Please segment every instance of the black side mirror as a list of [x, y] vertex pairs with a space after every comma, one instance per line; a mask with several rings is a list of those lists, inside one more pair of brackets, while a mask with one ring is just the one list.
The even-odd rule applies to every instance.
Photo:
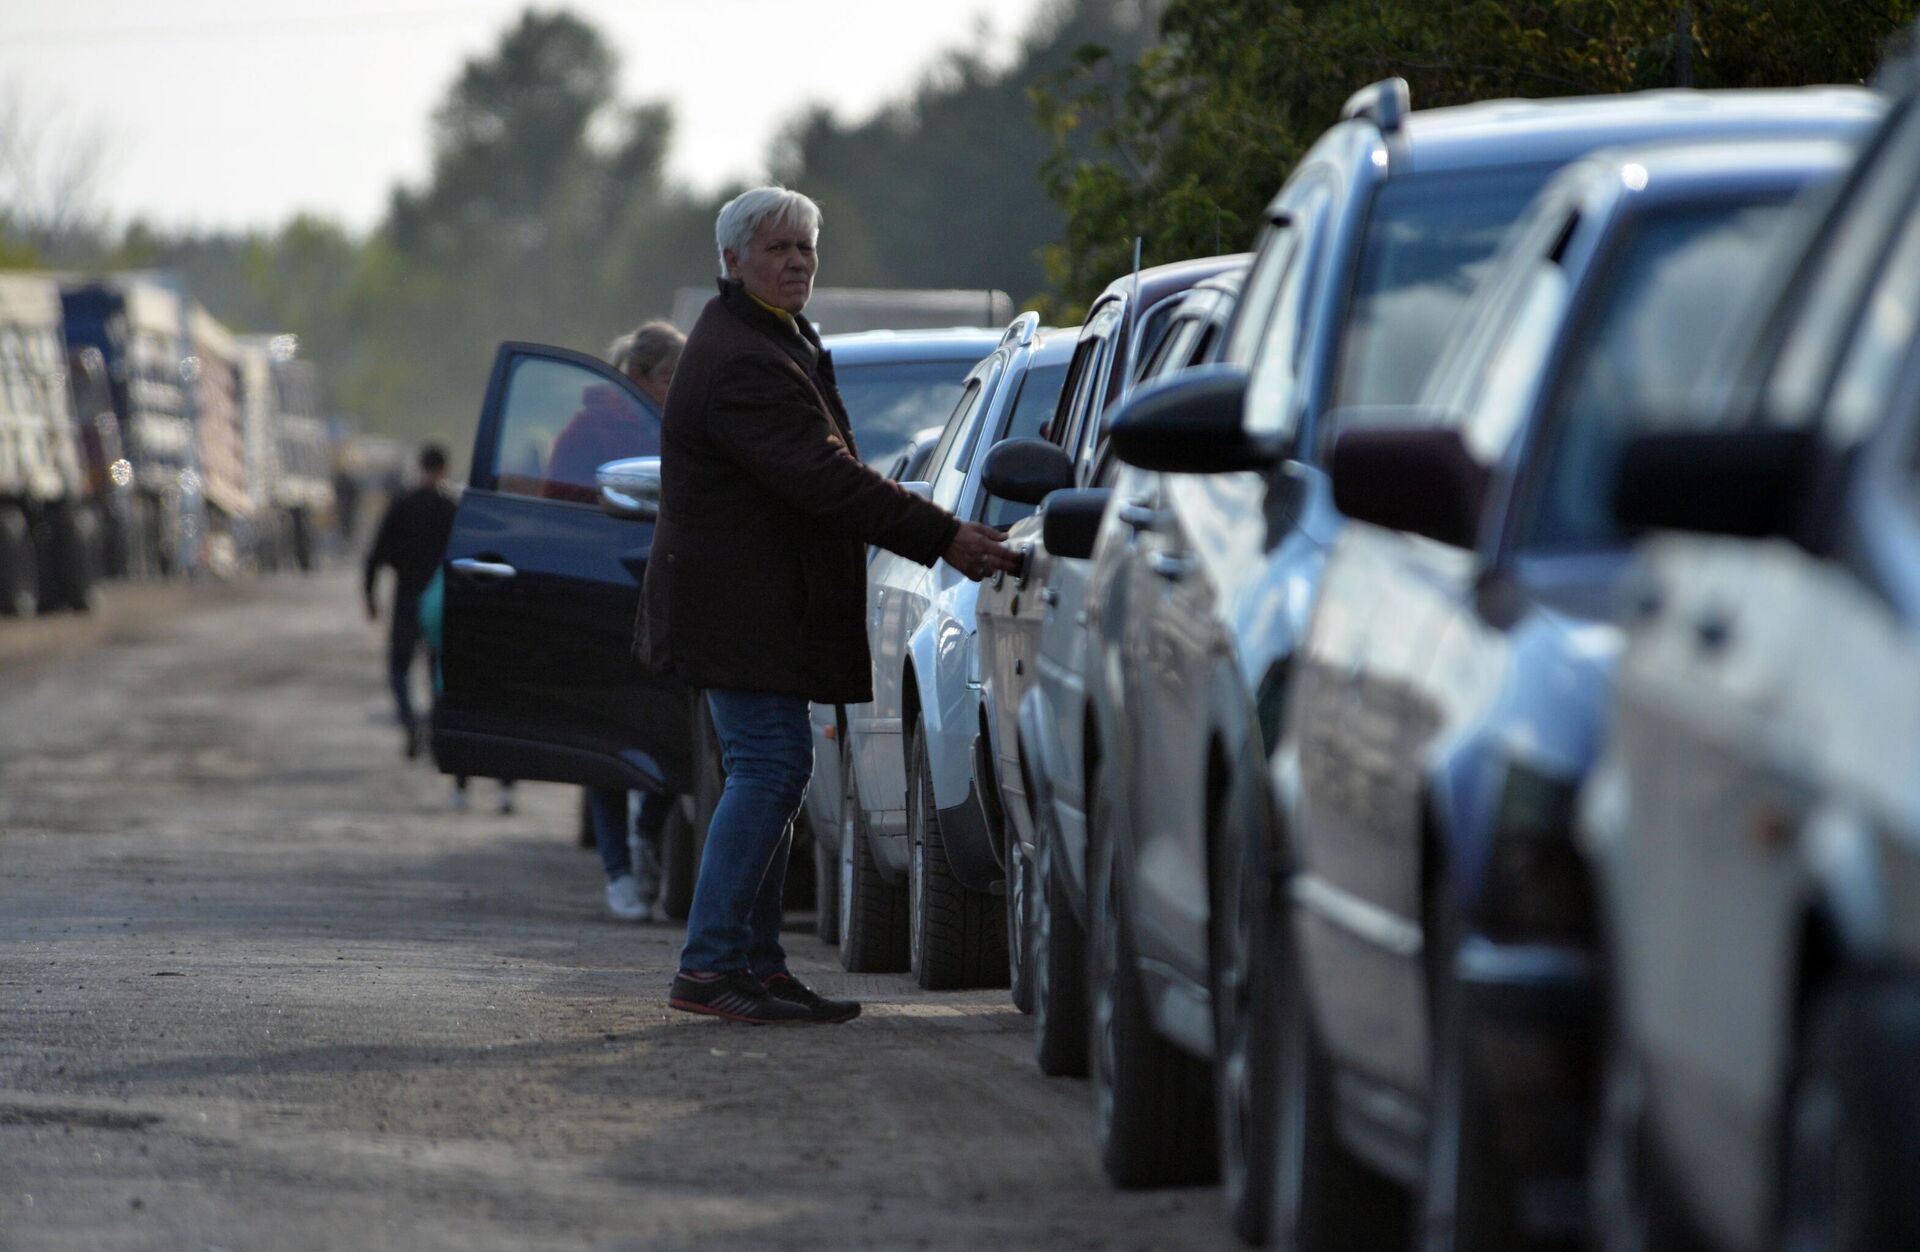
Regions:
[[983, 468], [983, 482], [989, 494], [1018, 503], [1037, 505], [1053, 492], [1073, 486], [1073, 463], [1064, 451], [1049, 441], [1034, 436], [1000, 441], [989, 450]]
[[1418, 534], [1461, 548], [1474, 548], [1490, 477], [1489, 470], [1469, 453], [1458, 430], [1449, 423], [1423, 422], [1417, 425], [1364, 426], [1340, 431], [1334, 443], [1329, 466], [1335, 506], [1349, 518], [1392, 529]]
[[1794, 525], [1810, 495], [1819, 459], [1820, 443], [1811, 428], [1792, 429], [1751, 429], [1650, 434], [1630, 438], [1623, 451], [1612, 500], [1616, 519], [1626, 527], [1691, 531], [1742, 537], [1793, 536]]
[[1112, 493], [1110, 488], [1059, 490], [1046, 498], [1040, 507], [1042, 545], [1054, 556], [1075, 559], [1086, 559], [1092, 555], [1100, 525]]
[[1247, 433], [1242, 422], [1247, 388], [1246, 371], [1234, 366], [1215, 365], [1190, 369], [1137, 390], [1114, 415], [1109, 427], [1112, 450], [1126, 463], [1148, 471], [1182, 473], [1212, 473], [1261, 468], [1276, 463], [1283, 455], [1282, 441], [1276, 437]]

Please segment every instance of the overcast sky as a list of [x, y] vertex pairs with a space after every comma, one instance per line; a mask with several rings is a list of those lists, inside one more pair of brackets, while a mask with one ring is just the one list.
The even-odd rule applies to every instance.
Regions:
[[[394, 181], [418, 182], [429, 168], [428, 119], [465, 60], [487, 53], [525, 4], [510, 0], [0, 0], [0, 92], [11, 93], [29, 115], [76, 134], [88, 127], [107, 137], [110, 156], [101, 199], [118, 222], [138, 215], [169, 226], [232, 227], [276, 224], [298, 210], [315, 210], [362, 229], [378, 219]], [[596, 24], [622, 57], [621, 98], [670, 100], [679, 123], [671, 163], [675, 174], [701, 188], [763, 173], [769, 142], [783, 121], [814, 100], [851, 120], [910, 88], [939, 51], [975, 42], [984, 22], [1002, 62], [1046, 0], [569, 0], [565, 6]]]

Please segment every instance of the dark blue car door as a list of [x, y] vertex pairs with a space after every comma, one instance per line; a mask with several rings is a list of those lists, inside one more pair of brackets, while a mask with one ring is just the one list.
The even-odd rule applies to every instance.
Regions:
[[434, 714], [434, 754], [442, 772], [654, 790], [684, 791], [690, 763], [690, 700], [684, 687], [646, 671], [631, 655], [632, 629], [654, 527], [651, 521], [622, 520], [601, 511], [592, 474], [598, 464], [623, 457], [659, 455], [659, 412], [627, 379], [593, 357], [558, 348], [509, 341], [498, 350], [482, 409], [468, 486], [462, 496], [447, 553], [442, 690]]

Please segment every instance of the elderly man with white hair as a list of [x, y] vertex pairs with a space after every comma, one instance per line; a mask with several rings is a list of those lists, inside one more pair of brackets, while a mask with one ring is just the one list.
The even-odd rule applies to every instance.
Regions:
[[865, 625], [866, 544], [876, 544], [930, 566], [940, 559], [973, 580], [1016, 565], [1002, 532], [954, 517], [862, 464], [828, 354], [802, 312], [812, 293], [820, 212], [811, 199], [781, 187], [744, 192], [721, 209], [716, 225], [722, 280], [688, 338], [667, 397], [663, 425], [661, 502], [636, 629], [636, 654], [652, 668], [677, 675], [707, 700], [727, 771], [725, 790], [711, 820], [677, 975], [668, 994], [673, 1008], [756, 1024], [846, 1022], [859, 1013], [858, 1003], [822, 998], [790, 973], [779, 937], [792, 824], [813, 771], [808, 702], [857, 704], [873, 698]]

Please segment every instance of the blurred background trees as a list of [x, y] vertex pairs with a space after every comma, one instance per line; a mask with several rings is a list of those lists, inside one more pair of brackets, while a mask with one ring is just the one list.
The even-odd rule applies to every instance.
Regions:
[[[1265, 202], [1354, 88], [1393, 73], [1409, 78], [1419, 108], [1494, 96], [1608, 92], [1679, 83], [1724, 86], [1857, 81], [1871, 73], [1888, 35], [1913, 19], [1916, 0], [1474, 0], [1056, 0], [1013, 49], [957, 48], [929, 67], [912, 93], [868, 118], [844, 119], [820, 105], [794, 116], [767, 159], [771, 175], [818, 198], [826, 216], [822, 280], [835, 285], [997, 287], [1065, 322], [1131, 261], [1131, 239], [1143, 235], [1149, 263], [1249, 246]], [[364, 236], [307, 215], [255, 234], [172, 232], [108, 221], [92, 190], [98, 175], [72, 144], [45, 139], [48, 123], [0, 97], [0, 265], [178, 268], [204, 302], [238, 330], [292, 330], [323, 368], [331, 407], [374, 431], [467, 445], [493, 347], [505, 337], [559, 342], [594, 353], [639, 320], [668, 312], [675, 289], [713, 281], [712, 215], [735, 187], [697, 195], [667, 178], [675, 121], [667, 104], [617, 98], [617, 55], [591, 23], [565, 11], [529, 10], [453, 80], [432, 119], [433, 165], [423, 184], [395, 188], [383, 220]]]

